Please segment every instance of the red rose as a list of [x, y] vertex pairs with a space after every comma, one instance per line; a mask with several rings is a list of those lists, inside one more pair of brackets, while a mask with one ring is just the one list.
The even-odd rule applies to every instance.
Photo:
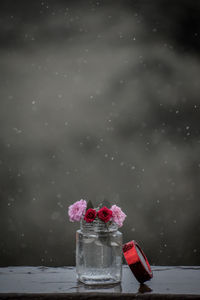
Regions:
[[106, 207], [105, 206], [99, 210], [97, 214], [99, 219], [100, 219], [106, 223], [111, 219], [112, 215], [112, 211]]
[[96, 210], [91, 208], [89, 208], [86, 212], [84, 219], [85, 221], [89, 223], [93, 222], [96, 217]]

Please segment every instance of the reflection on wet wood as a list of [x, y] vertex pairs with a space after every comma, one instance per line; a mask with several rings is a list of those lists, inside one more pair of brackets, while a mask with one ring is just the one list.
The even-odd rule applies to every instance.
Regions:
[[76, 281], [75, 267], [52, 268], [44, 267], [14, 267], [0, 268], [0, 299], [56, 299], [82, 299], [80, 300], [93, 299], [97, 300], [102, 299], [144, 299], [200, 299], [200, 267], [152, 267], [154, 277], [152, 280], [142, 285], [138, 283], [127, 266], [123, 266], [123, 275], [121, 284], [106, 286], [86, 286]]

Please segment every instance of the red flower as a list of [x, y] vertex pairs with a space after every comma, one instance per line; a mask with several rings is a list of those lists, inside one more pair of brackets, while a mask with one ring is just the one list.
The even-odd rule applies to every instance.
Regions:
[[106, 207], [105, 206], [99, 210], [97, 214], [99, 219], [100, 219], [106, 223], [111, 219], [112, 215], [112, 211]]
[[93, 222], [96, 217], [96, 210], [91, 208], [89, 208], [86, 212], [84, 219], [85, 221], [89, 223]]

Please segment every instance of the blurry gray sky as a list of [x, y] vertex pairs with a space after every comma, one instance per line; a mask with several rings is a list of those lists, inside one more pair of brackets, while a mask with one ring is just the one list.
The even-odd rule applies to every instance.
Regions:
[[68, 221], [67, 206], [83, 197], [96, 203], [105, 198], [122, 206], [128, 217], [122, 230], [125, 242], [134, 238], [141, 244], [153, 264], [161, 265], [188, 264], [200, 264], [200, 213], [199, 206], [200, 138], [199, 134], [200, 100], [200, 51], [199, 21], [200, 5], [195, 1], [157, 1], [41, 1], [0, 1], [0, 36], [1, 40], [0, 57], [1, 74], [0, 85], [0, 214], [0, 265], [65, 265], [74, 264], [75, 234], [78, 224], [72, 224]]

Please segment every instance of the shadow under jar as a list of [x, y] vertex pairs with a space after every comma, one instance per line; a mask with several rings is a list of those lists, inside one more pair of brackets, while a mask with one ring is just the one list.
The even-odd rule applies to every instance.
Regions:
[[80, 229], [76, 233], [76, 268], [77, 276], [78, 280], [86, 284], [92, 285], [93, 284], [112, 284], [117, 283], [121, 281], [122, 269], [122, 233], [118, 231], [118, 226], [114, 223], [109, 224], [104, 222], [100, 220], [95, 220], [91, 223], [87, 223], [83, 219], [80, 224]]

